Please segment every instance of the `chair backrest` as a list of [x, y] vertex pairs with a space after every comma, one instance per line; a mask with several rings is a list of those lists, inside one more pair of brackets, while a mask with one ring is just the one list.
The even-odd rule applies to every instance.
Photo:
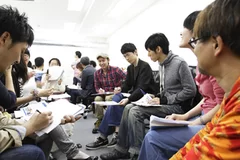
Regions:
[[[196, 87], [197, 91], [195, 96], [192, 100], [192, 107], [194, 107], [202, 100], [202, 96], [199, 91], [198, 88], [197, 84]], [[196, 76], [196, 66], [189, 66], [191, 73], [194, 79]]]

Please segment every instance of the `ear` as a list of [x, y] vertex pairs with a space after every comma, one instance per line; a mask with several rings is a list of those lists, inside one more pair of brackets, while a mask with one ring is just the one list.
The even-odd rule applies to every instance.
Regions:
[[11, 39], [10, 33], [8, 32], [4, 32], [0, 37], [0, 45], [2, 45], [6, 43], [6, 40]]
[[162, 53], [162, 48], [159, 46], [157, 46], [156, 51], [156, 53]]
[[221, 51], [222, 52], [224, 45], [222, 38], [219, 36], [218, 35], [215, 39], [215, 43], [213, 45], [215, 46], [213, 46], [215, 51], [214, 52], [215, 57], [216, 56], [220, 55]]

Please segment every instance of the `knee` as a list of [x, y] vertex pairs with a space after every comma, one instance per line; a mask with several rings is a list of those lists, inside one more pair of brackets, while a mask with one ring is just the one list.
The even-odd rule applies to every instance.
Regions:
[[139, 107], [132, 107], [129, 112], [129, 116], [132, 117], [134, 116], [135, 117], [139, 115], [140, 115], [138, 108]]
[[122, 95], [121, 94], [117, 94], [113, 96], [112, 100], [116, 102], [120, 102], [122, 99]]
[[103, 100], [102, 97], [98, 96], [96, 96], [94, 100], [97, 101], [102, 101]]
[[23, 146], [25, 147], [25, 151], [27, 151], [24, 153], [29, 155], [26, 155], [27, 157], [33, 160], [41, 160], [45, 159], [45, 156], [42, 150], [38, 147], [34, 145], [25, 145], [27, 146]]
[[112, 101], [113, 96], [106, 96], [105, 99], [105, 101]]
[[144, 140], [145, 141], [150, 142], [148, 143], [155, 141], [157, 136], [160, 136], [158, 135], [157, 135], [155, 130], [149, 130], [149, 132], [145, 135]]

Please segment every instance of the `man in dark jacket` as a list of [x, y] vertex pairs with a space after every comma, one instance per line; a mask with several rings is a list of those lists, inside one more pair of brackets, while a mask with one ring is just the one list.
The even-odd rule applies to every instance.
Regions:
[[85, 98], [91, 94], [94, 93], [94, 72], [97, 70], [90, 65], [90, 61], [88, 57], [82, 57], [79, 63], [81, 64], [84, 69], [83, 69], [82, 73], [81, 86], [81, 90], [72, 90], [71, 93], [71, 102], [74, 104], [76, 104], [76, 100], [77, 96], [80, 96], [81, 98]]
[[[99, 128], [100, 135], [95, 142], [86, 145], [86, 149], [97, 149], [104, 146], [108, 145], [109, 147], [115, 145], [117, 142], [117, 138], [118, 130], [120, 123], [123, 111], [126, 104], [132, 101], [136, 101], [142, 97], [146, 93], [154, 93], [154, 89], [155, 83], [153, 77], [152, 70], [149, 64], [143, 61], [138, 58], [137, 50], [134, 44], [130, 43], [126, 43], [121, 47], [121, 52], [125, 58], [130, 64], [127, 69], [127, 76], [125, 81], [121, 87], [117, 87], [114, 91], [115, 95], [114, 95], [112, 100], [120, 103], [120, 106], [108, 106], [107, 110]], [[112, 141], [108, 144], [107, 136], [113, 133], [115, 131]], [[125, 99], [121, 93], [126, 93], [130, 92], [130, 96]]]

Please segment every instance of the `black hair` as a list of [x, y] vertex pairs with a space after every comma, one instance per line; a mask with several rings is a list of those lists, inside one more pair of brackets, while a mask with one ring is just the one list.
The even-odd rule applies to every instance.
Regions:
[[134, 52], [138, 49], [136, 47], [133, 43], [126, 43], [122, 45], [121, 49], [121, 53], [124, 54], [128, 52]]
[[92, 65], [95, 69], [96, 65], [96, 62], [92, 60], [90, 61], [90, 65]]
[[187, 17], [184, 21], [183, 26], [188, 29], [192, 31], [194, 27], [194, 24], [196, 20], [198, 15], [200, 12], [201, 11], [195, 11], [193, 12], [189, 15]]
[[61, 66], [61, 63], [59, 59], [57, 58], [52, 58], [51, 60], [50, 58], [49, 64], [50, 66], [51, 61], [56, 60], [59, 66]]
[[153, 34], [149, 37], [145, 43], [145, 46], [146, 50], [151, 49], [149, 50], [155, 51], [156, 51], [156, 50], [158, 46], [161, 47], [161, 48], [163, 52], [163, 53], [167, 55], [169, 52], [169, 42], [166, 36], [162, 33], [156, 33], [154, 34]]
[[77, 56], [79, 57], [77, 58], [81, 58], [82, 55], [80, 51], [76, 51], [75, 54]]
[[28, 46], [31, 46], [33, 42], [34, 38], [34, 35], [32, 27], [28, 24], [28, 19], [25, 15], [25, 13], [24, 13], [20, 15], [19, 11], [15, 8], [13, 8], [10, 6], [0, 6], [0, 34], [1, 36], [4, 32], [8, 32], [10, 35], [12, 40], [12, 44], [16, 43], [17, 42], [27, 42]]
[[23, 59], [23, 55], [22, 55], [19, 63], [15, 63], [13, 66], [13, 71], [15, 71], [15, 74], [18, 79], [21, 78], [22, 78], [22, 85], [24, 85], [28, 80], [28, 70], [26, 65]]
[[44, 63], [44, 59], [42, 57], [39, 57], [35, 58], [35, 63], [36, 67], [41, 67]]

